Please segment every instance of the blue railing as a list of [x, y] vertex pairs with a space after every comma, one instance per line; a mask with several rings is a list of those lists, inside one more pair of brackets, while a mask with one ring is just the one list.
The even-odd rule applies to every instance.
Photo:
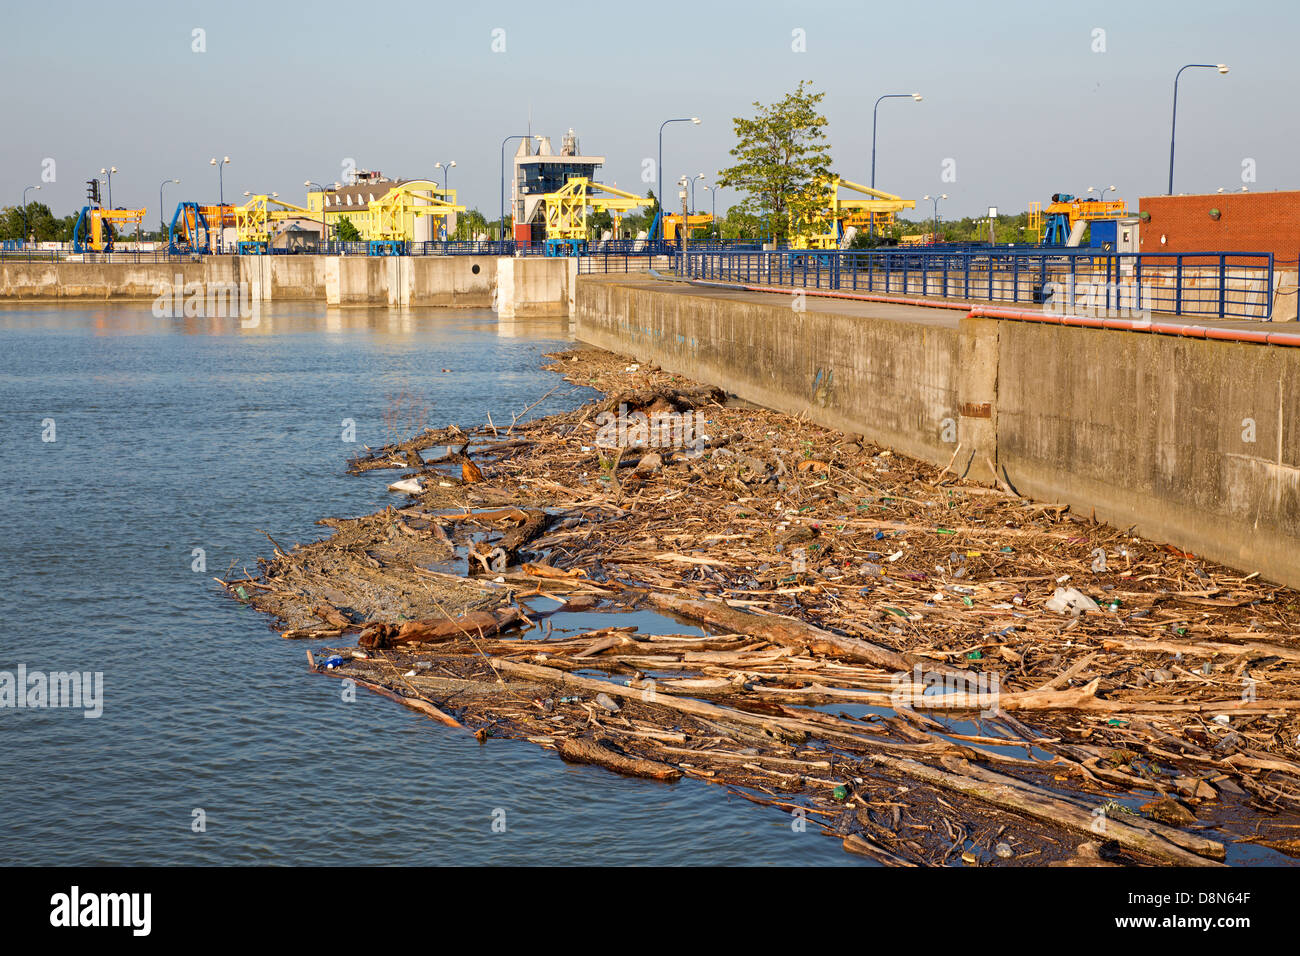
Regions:
[[1274, 261], [1270, 253], [1228, 252], [1169, 254], [1116, 253], [1079, 249], [940, 252], [905, 250], [842, 251], [794, 250], [755, 252], [691, 250], [676, 259], [676, 270], [685, 277], [754, 286], [829, 290], [985, 302], [1036, 304], [1069, 314], [1120, 314], [1153, 312], [1240, 319], [1266, 319], [1271, 315], [1274, 286]]

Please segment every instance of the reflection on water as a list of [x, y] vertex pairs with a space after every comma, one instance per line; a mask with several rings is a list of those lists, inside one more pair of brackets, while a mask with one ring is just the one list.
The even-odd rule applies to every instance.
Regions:
[[[0, 709], [0, 831], [6, 835], [0, 863], [752, 863], [850, 863], [836, 840], [793, 831], [783, 816], [694, 781], [665, 786], [565, 764], [530, 743], [491, 740], [484, 745], [370, 694], [343, 702], [337, 682], [305, 673], [305, 645], [280, 640], [261, 616], [222, 596], [211, 578], [254, 565], [269, 549], [263, 530], [285, 546], [324, 535], [318, 517], [367, 513], [392, 501], [383, 473], [349, 478], [343, 464], [363, 444], [380, 445], [411, 425], [507, 419], [555, 386], [559, 379], [538, 369], [540, 354], [566, 343], [568, 320], [537, 319], [499, 325], [491, 312], [430, 309], [329, 308], [317, 303], [266, 303], [257, 329], [241, 329], [238, 320], [156, 319], [146, 303], [66, 307], [0, 306], [0, 442], [0, 504], [6, 519], [0, 542], [0, 667], [103, 672], [104, 714], [93, 721], [72, 710]], [[560, 411], [592, 393], [564, 385], [533, 413]], [[507, 832], [490, 827], [497, 809], [506, 810]], [[55, 441], [41, 441], [47, 419], [55, 422]], [[205, 832], [193, 832], [197, 810], [206, 822]]]

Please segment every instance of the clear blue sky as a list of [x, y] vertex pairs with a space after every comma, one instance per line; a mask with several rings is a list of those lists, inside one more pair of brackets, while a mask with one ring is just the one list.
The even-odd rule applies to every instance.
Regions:
[[[585, 152], [608, 156], [602, 180], [643, 192], [642, 160], [655, 155], [658, 125], [667, 117], [700, 115], [702, 126], [670, 125], [665, 136], [664, 181], [727, 166], [735, 116], [750, 113], [752, 101], [772, 102], [806, 78], [823, 91], [836, 172], [863, 183], [869, 179], [872, 102], [882, 93], [920, 91], [925, 101], [891, 100], [881, 104], [877, 185], [911, 198], [945, 191], [944, 216], [979, 215], [991, 204], [1011, 212], [1056, 193], [1114, 184], [1128, 201], [1166, 189], [1172, 79], [1181, 64], [1227, 62], [1232, 73], [1187, 70], [1180, 85], [1177, 192], [1240, 187], [1243, 159], [1257, 164], [1252, 191], [1300, 187], [1300, 123], [1294, 122], [1300, 5], [1282, 0], [1258, 0], [1245, 7], [1195, 0], [1062, 5], [1042, 2], [803, 3], [489, 3], [186, 2], [64, 3], [8, 5], [0, 32], [0, 117], [0, 206], [19, 203], [23, 186], [41, 182], [42, 160], [54, 159], [57, 179], [32, 195], [63, 215], [82, 204], [84, 181], [111, 163], [115, 205], [144, 205], [156, 222], [159, 181], [178, 176], [165, 200], [216, 201], [217, 177], [208, 158], [230, 154], [224, 187], [227, 200], [250, 188], [303, 202], [302, 180], [335, 181], [346, 159], [400, 177], [430, 176], [434, 161], [457, 160], [451, 181], [465, 203], [496, 215], [501, 137], [529, 128], [558, 140], [572, 125]], [[192, 52], [194, 29], [206, 31], [206, 53]], [[791, 50], [795, 29], [806, 31], [806, 53]], [[943, 161], [955, 160], [956, 182], [941, 181]], [[505, 53], [493, 53], [493, 30], [505, 30]], [[1105, 52], [1094, 52], [1096, 28], [1105, 30]], [[737, 197], [723, 193], [720, 210]]]

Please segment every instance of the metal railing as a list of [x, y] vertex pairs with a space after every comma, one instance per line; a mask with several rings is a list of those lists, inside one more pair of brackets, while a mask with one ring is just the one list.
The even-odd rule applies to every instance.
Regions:
[[598, 253], [577, 257], [579, 274], [646, 273], [653, 269], [657, 270], [670, 268], [672, 264], [672, 255], [662, 253], [658, 254], [630, 253], [603, 251]]
[[1271, 315], [1274, 286], [1274, 265], [1271, 253], [1228, 252], [1171, 254], [1115, 253], [1092, 250], [927, 252], [910, 250], [867, 251], [805, 250], [753, 252], [689, 250], [675, 261], [677, 271], [686, 277], [740, 284], [830, 290], [989, 302], [1036, 304], [1067, 314], [1119, 315], [1152, 312], [1240, 319], [1267, 319]]

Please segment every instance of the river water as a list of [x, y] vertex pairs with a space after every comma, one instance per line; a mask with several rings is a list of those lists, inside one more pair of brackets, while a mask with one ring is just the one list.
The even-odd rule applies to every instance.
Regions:
[[[586, 398], [540, 366], [542, 354], [568, 341], [567, 320], [499, 323], [492, 312], [436, 309], [326, 309], [318, 304], [267, 306], [256, 328], [243, 329], [237, 319], [157, 319], [146, 304], [0, 307], [0, 512], [1, 673], [71, 671], [103, 673], [102, 717], [71, 709], [0, 707], [0, 864], [797, 864], [857, 862], [812, 826], [797, 834], [786, 816], [693, 780], [665, 786], [571, 765], [527, 742], [475, 739], [364, 691], [345, 703], [337, 681], [305, 672], [305, 644], [280, 640], [264, 617], [223, 595], [213, 580], [269, 552], [265, 531], [283, 545], [324, 536], [318, 517], [364, 514], [395, 500], [383, 490], [391, 475], [346, 476], [343, 464], [364, 443], [377, 446], [428, 424], [501, 422], [561, 383], [536, 413], [560, 410]], [[343, 441], [347, 419], [355, 423], [355, 445]]]

